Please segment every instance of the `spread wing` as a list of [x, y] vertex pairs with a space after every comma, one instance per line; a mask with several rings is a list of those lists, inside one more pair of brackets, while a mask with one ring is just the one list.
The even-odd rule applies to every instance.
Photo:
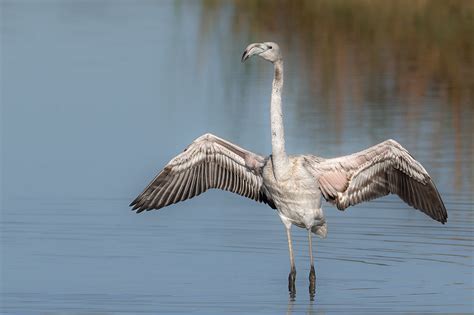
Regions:
[[352, 205], [371, 200], [391, 193], [396, 194], [409, 205], [420, 210], [432, 218], [444, 224], [448, 217], [446, 209], [437, 189], [429, 175], [422, 165], [413, 158], [405, 148], [393, 140], [388, 140], [358, 153], [337, 158], [308, 163], [318, 179], [321, 191], [325, 199], [335, 204], [339, 210], [343, 210]]
[[229, 142], [210, 134], [205, 134], [197, 139], [180, 154], [171, 160], [165, 167], [150, 183], [145, 189], [130, 205], [139, 213], [145, 210], [159, 209], [174, 203], [192, 198], [212, 188], [217, 188], [233, 192], [256, 201], [268, 203], [273, 208], [275, 207], [272, 200], [266, 195], [262, 184], [263, 180], [261, 175], [262, 169], [266, 162], [263, 157], [243, 149]]

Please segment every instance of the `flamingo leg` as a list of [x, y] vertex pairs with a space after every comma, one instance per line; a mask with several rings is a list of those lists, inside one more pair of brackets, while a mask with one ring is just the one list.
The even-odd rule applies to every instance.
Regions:
[[288, 279], [288, 288], [291, 294], [295, 294], [296, 292], [295, 285], [296, 275], [296, 271], [294, 257], [292, 242], [291, 235], [291, 225], [290, 227], [286, 227], [286, 231], [288, 240], [289, 253], [290, 259], [290, 271]]
[[308, 231], [309, 252], [311, 266], [310, 267], [309, 282], [310, 280], [309, 288], [309, 292], [311, 300], [313, 300], [315, 295], [316, 279], [315, 271], [314, 266], [314, 262], [312, 248], [312, 232], [310, 228]]

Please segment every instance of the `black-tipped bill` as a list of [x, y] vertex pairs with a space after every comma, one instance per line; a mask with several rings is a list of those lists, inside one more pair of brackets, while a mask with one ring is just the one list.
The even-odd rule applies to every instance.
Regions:
[[246, 61], [247, 59], [256, 54], [259, 54], [269, 49], [264, 44], [258, 43], [253, 43], [255, 44], [250, 44], [245, 50], [242, 56], [241, 61], [242, 62]]
[[248, 53], [247, 48], [243, 53], [242, 58], [241, 56], [241, 60], [242, 64], [244, 62], [250, 57]]

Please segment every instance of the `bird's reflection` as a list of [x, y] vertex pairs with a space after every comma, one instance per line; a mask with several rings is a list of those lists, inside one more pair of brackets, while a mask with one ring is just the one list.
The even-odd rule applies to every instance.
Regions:
[[295, 301], [295, 295], [292, 296], [292, 294], [290, 291], [290, 297], [288, 301], [288, 305], [286, 315], [289, 315], [293, 314], [293, 308]]
[[[315, 296], [315, 289], [316, 285], [315, 281], [310, 280], [309, 291], [310, 300], [308, 304], [307, 305], [306, 314], [310, 315], [315, 313], [313, 309], [314, 300]], [[286, 315], [290, 315], [293, 314], [293, 310], [295, 305], [296, 297], [296, 290], [292, 290], [294, 291], [290, 291], [289, 296], [288, 304], [287, 308]], [[297, 311], [299, 310], [295, 310], [295, 313], [301, 313]]]

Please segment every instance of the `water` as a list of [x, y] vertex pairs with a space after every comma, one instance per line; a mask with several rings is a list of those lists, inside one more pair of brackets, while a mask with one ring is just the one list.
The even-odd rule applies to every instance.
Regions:
[[[327, 67], [318, 48], [310, 59], [301, 43], [270, 27], [251, 32], [235, 17], [245, 18], [230, 1], [214, 6], [207, 2], [58, 2], [2, 1], [2, 13], [2, 205], [0, 221], [1, 268], [0, 289], [0, 311], [6, 314], [128, 314], [183, 313], [212, 314], [235, 313], [298, 313], [319, 314], [344, 313], [473, 313], [473, 143], [471, 84], [452, 82], [427, 85], [411, 94], [399, 87], [400, 72], [344, 63], [350, 74], [322, 71]], [[305, 230], [293, 228], [297, 270], [297, 296], [293, 302], [286, 291], [289, 265], [285, 232], [276, 213], [268, 207], [226, 192], [212, 191], [190, 201], [158, 211], [137, 215], [129, 211], [128, 204], [169, 160], [200, 134], [211, 132], [261, 154], [270, 153], [268, 105], [272, 70], [269, 64], [255, 59], [242, 65], [239, 56], [249, 42], [271, 39], [281, 42], [286, 59], [284, 107], [288, 152], [312, 152], [324, 156], [335, 156], [359, 150], [392, 137], [401, 143], [427, 168], [436, 183], [448, 209], [449, 220], [445, 227], [403, 204], [397, 197], [387, 197], [340, 212], [325, 204], [329, 227], [328, 239], [314, 241], [317, 282], [315, 302], [310, 301], [308, 291], [309, 260]], [[425, 76], [414, 76], [409, 86], [427, 81]], [[347, 43], [348, 54], [351, 59], [352, 43]], [[321, 39], [314, 47], [324, 46]]]

